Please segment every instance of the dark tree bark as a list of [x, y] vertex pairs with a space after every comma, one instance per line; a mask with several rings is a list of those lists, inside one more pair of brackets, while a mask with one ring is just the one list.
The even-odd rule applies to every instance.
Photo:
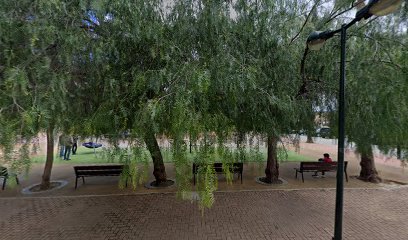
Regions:
[[42, 181], [40, 187], [41, 190], [45, 190], [50, 188], [50, 180], [53, 163], [54, 157], [54, 144], [53, 127], [49, 126], [46, 131], [47, 137], [47, 146], [46, 161], [42, 178]]
[[241, 147], [242, 143], [244, 142], [245, 134], [244, 132], [238, 131], [237, 135], [237, 139], [236, 143], [237, 149]]
[[283, 183], [279, 179], [279, 165], [277, 157], [277, 148], [278, 138], [274, 136], [268, 136], [267, 143], [268, 147], [267, 152], [267, 165], [265, 170], [266, 178], [267, 179], [265, 179], [267, 183]]
[[154, 133], [149, 132], [148, 134], [147, 132], [144, 139], [147, 147], [151, 155], [153, 161], [154, 167], [153, 175], [155, 176], [156, 181], [156, 185], [158, 185], [162, 182], [166, 182], [167, 178], [164, 164], [163, 159], [160, 148], [156, 139]]
[[[360, 180], [366, 181], [374, 183], [378, 183], [382, 181], [382, 180], [378, 175], [378, 173], [375, 167], [375, 164], [371, 145], [369, 146], [365, 146], [363, 151], [360, 150], [361, 158], [360, 164], [361, 168], [360, 174], [359, 177]], [[357, 149], [361, 149], [361, 146], [360, 148]]]
[[397, 145], [397, 150], [396, 155], [397, 153], [397, 159], [402, 159], [401, 148], [401, 146], [399, 145]]
[[192, 148], [193, 144], [192, 141], [192, 137], [190, 133], [189, 138], [189, 152], [192, 153]]
[[306, 143], [314, 143], [313, 138], [313, 137], [315, 133], [315, 114], [313, 110], [312, 104], [309, 104], [309, 108], [310, 112], [307, 118], [309, 120], [307, 124], [307, 128], [306, 132], [307, 136], [307, 140]]
[[309, 130], [307, 133], [307, 139], [306, 143], [314, 143], [311, 132]]

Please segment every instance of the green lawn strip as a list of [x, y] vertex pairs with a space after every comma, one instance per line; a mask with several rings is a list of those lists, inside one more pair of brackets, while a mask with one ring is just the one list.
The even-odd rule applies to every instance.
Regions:
[[[85, 164], [90, 163], [88, 164], [93, 164], [100, 163], [98, 164], [108, 163], [112, 163], [112, 161], [108, 161], [102, 157], [102, 148], [95, 149], [95, 154], [93, 149], [89, 149], [81, 146], [79, 146], [77, 152], [76, 156], [71, 153], [70, 160], [66, 161], [59, 157], [59, 153], [56, 153], [54, 157], [54, 164]], [[282, 159], [281, 162], [289, 162], [312, 161], [316, 161], [310, 157], [304, 156], [292, 151], [287, 151], [287, 159]], [[165, 163], [171, 163], [173, 162], [171, 150], [164, 148], [162, 151], [163, 158]], [[44, 163], [46, 159], [45, 155], [40, 156], [35, 156], [31, 157], [31, 163]], [[266, 162], [267, 155], [265, 150], [261, 150], [262, 155], [263, 157], [261, 162]], [[192, 162], [194, 158], [194, 152], [192, 153], [187, 153], [188, 159]], [[249, 158], [247, 162], [258, 162], [256, 161], [252, 161]]]
[[[90, 149], [80, 146], [77, 151], [75, 156], [71, 154], [70, 157], [71, 160], [67, 161], [62, 158], [59, 157], [59, 152], [55, 153], [54, 158], [54, 163], [57, 164], [63, 164], [70, 163], [74, 164], [95, 163], [107, 163], [109, 162], [101, 157], [102, 149], [98, 148], [99, 149], [95, 149], [95, 154], [93, 149]], [[34, 163], [44, 163], [46, 159], [46, 158], [46, 155], [38, 156], [31, 157], [31, 162]]]

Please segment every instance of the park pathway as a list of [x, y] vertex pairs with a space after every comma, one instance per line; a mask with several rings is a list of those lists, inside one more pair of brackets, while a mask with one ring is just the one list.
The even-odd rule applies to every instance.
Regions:
[[[196, 204], [175, 199], [175, 193], [161, 193], [126, 195], [37, 197], [0, 198], [0, 240], [71, 239], [196, 239], [258, 239], [293, 240], [297, 239], [330, 240], [333, 233], [335, 189], [304, 189], [302, 190], [284, 190], [217, 192], [215, 205], [202, 215]], [[408, 187], [389, 189], [345, 189], [344, 239], [369, 240], [408, 240]]]

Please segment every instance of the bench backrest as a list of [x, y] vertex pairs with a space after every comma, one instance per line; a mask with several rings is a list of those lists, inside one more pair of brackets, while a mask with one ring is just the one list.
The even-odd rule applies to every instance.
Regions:
[[119, 175], [123, 172], [124, 165], [96, 165], [92, 166], [74, 166], [75, 173], [78, 177], [78, 175], [83, 176], [104, 175]]
[[[229, 169], [231, 172], [236, 173], [242, 173], [243, 169], [243, 163], [232, 163], [232, 164]], [[214, 163], [213, 165], [214, 171], [218, 173], [222, 173], [223, 171], [223, 163]], [[202, 164], [197, 163], [193, 163], [193, 174], [196, 174], [198, 171], [198, 169]]]
[[[337, 168], [337, 162], [328, 162], [330, 163], [322, 162], [301, 162], [300, 169], [301, 170], [329, 170], [327, 171], [336, 170]], [[345, 170], [347, 167], [347, 161], [345, 161], [344, 164]]]
[[7, 168], [3, 167], [0, 166], [0, 177], [8, 177], [8, 173]]

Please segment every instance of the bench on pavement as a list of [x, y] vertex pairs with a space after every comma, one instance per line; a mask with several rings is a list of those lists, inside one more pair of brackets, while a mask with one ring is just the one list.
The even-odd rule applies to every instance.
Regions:
[[[337, 162], [328, 162], [330, 163], [322, 162], [301, 162], [299, 168], [293, 168], [297, 171], [295, 176], [297, 179], [297, 176], [298, 172], [302, 174], [302, 182], [304, 182], [304, 177], [303, 173], [306, 172], [323, 172], [321, 173], [337, 171]], [[345, 161], [344, 164], [344, 171], [346, 179], [347, 183], [348, 181], [347, 168], [347, 161]]]
[[[243, 163], [232, 163], [229, 168], [229, 171], [234, 174], [237, 173], [239, 178], [241, 179], [241, 185], [242, 183]], [[216, 173], [223, 173], [223, 163], [218, 163], [218, 162], [213, 164], [213, 167]], [[193, 168], [194, 182], [194, 186], [196, 182], [196, 175], [198, 172], [198, 170], [201, 165], [197, 163], [193, 163]]]
[[3, 178], [2, 190], [4, 190], [6, 185], [7, 179], [10, 177], [15, 177], [17, 185], [18, 183], [19, 185], [19, 180], [16, 174], [10, 174], [7, 169], [8, 168], [0, 166], [0, 178]]
[[[124, 168], [124, 165], [90, 165], [88, 166], [74, 166], [75, 176], [76, 174], [75, 188], [76, 190], [77, 186], [78, 178], [82, 178], [83, 182], [84, 185], [85, 183], [84, 177], [103, 176], [120, 176]], [[127, 185], [127, 178], [126, 180], [126, 187]]]

